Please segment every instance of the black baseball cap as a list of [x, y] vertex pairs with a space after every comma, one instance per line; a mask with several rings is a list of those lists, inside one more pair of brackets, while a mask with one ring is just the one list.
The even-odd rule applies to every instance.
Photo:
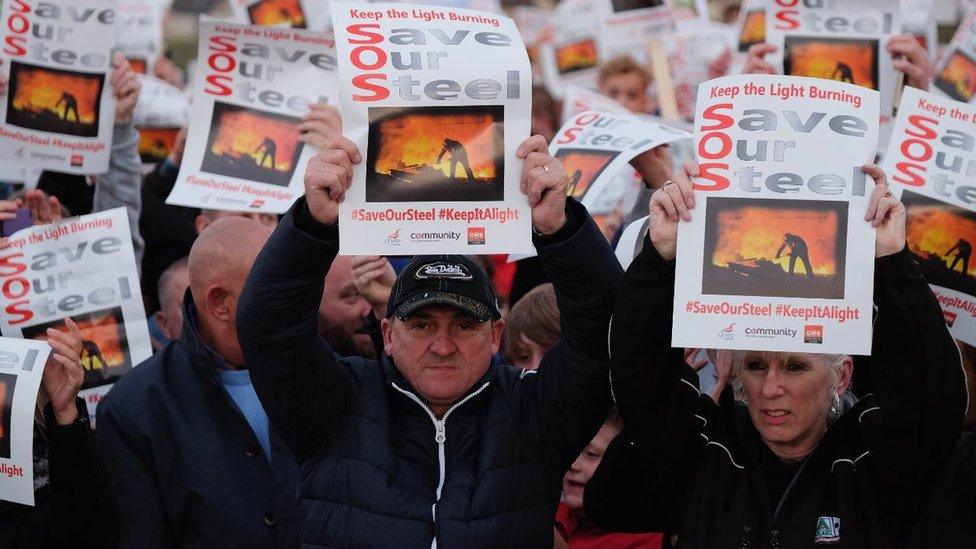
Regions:
[[387, 318], [394, 316], [403, 319], [418, 309], [432, 305], [443, 305], [453, 307], [471, 315], [480, 322], [501, 318], [496, 295], [490, 281], [480, 265], [471, 258], [461, 255], [439, 255], [437, 256], [416, 256], [400, 274], [393, 287], [387, 309]]

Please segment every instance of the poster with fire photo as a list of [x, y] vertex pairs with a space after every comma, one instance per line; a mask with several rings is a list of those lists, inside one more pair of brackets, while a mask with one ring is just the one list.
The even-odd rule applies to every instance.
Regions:
[[198, 54], [201, 67], [194, 86], [190, 122], [184, 155], [176, 185], [165, 202], [183, 206], [281, 214], [303, 193], [304, 167], [316, 151], [303, 142], [297, 127], [312, 103], [336, 103], [338, 92], [335, 52], [332, 41], [320, 33], [299, 29], [275, 28], [233, 24], [212, 20], [201, 20]]
[[188, 122], [190, 105], [186, 95], [178, 88], [162, 80], [147, 75], [142, 77], [142, 88], [133, 116], [133, 121], [140, 134], [138, 148], [141, 159], [144, 164], [155, 164], [163, 161], [171, 153], [176, 143], [178, 132]]
[[11, 235], [12, 246], [0, 253], [0, 261], [11, 267], [1, 276], [3, 285], [12, 289], [4, 314], [0, 319], [0, 333], [6, 337], [45, 340], [47, 328], [65, 329], [65, 318], [72, 318], [81, 330], [83, 346], [81, 355], [86, 377], [79, 396], [85, 399], [92, 419], [98, 403], [118, 378], [152, 354], [126, 211], [123, 207], [93, 214], [65, 219], [58, 223], [31, 227]]
[[672, 32], [676, 27], [675, 18], [671, 6], [672, 0], [590, 0], [595, 4], [599, 19], [601, 40], [606, 47], [619, 51], [625, 51], [629, 49], [643, 50], [651, 37]]
[[3, 25], [0, 29], [0, 42], [4, 43], [1, 71], [8, 79], [7, 96], [0, 96], [0, 159], [67, 173], [94, 174], [107, 172], [115, 108], [115, 103], [110, 84], [111, 70], [111, 51], [115, 43], [115, 0], [50, 0], [43, 2], [21, 0], [17, 2], [4, 2], [2, 8]]
[[673, 346], [686, 347], [867, 354], [870, 350], [875, 231], [864, 218], [873, 181], [860, 168], [874, 159], [878, 136], [879, 92], [851, 84], [809, 78], [763, 75], [723, 77], [700, 85], [694, 139], [701, 176], [695, 179], [696, 205], [690, 222], [679, 222], [676, 273]]
[[557, 5], [553, 13], [554, 27], [558, 30], [551, 41], [542, 44], [539, 49], [543, 81], [546, 88], [554, 98], [562, 99], [567, 87], [573, 85], [595, 90], [599, 66], [607, 55], [600, 43], [600, 16], [595, 2], [588, 0], [565, 0]]
[[739, 52], [744, 54], [748, 52], [749, 48], [754, 45], [760, 43], [765, 42], [766, 34], [766, 2], [763, 0], [745, 0], [741, 7], [738, 21], [736, 27], [736, 34], [735, 49]]
[[662, 145], [693, 137], [689, 132], [628, 114], [587, 111], [571, 117], [557, 133], [549, 148], [552, 155], [561, 160], [569, 178], [568, 194], [579, 201], [594, 213], [607, 213], [599, 211], [593, 211], [593, 207], [604, 193], [613, 191], [607, 188], [611, 182], [618, 183], [622, 180], [615, 177], [629, 165], [630, 160], [642, 153]]
[[259, 26], [301, 28], [311, 28], [311, 12], [307, 4], [308, 0], [228, 0], [236, 21], [241, 23]]
[[166, 7], [160, 0], [117, 0], [116, 28], [117, 32], [117, 49], [125, 55], [134, 71], [140, 74], [152, 74], [152, 69], [157, 59], [163, 54], [163, 18]]
[[954, 100], [972, 104], [976, 95], [976, 11], [970, 13], [959, 26], [950, 43], [936, 66], [933, 82], [933, 91], [937, 91]]
[[34, 506], [33, 449], [35, 416], [38, 393], [45, 364], [51, 349], [45, 342], [0, 337], [0, 501], [8, 501], [25, 505]]
[[344, 133], [363, 153], [364, 161], [353, 167], [353, 181], [340, 208], [341, 254], [501, 253], [530, 250], [530, 212], [526, 197], [519, 191], [522, 163], [515, 155], [518, 147], [530, 134], [531, 73], [526, 52], [513, 20], [493, 13], [455, 8], [401, 4], [362, 4], [342, 3], [331, 6], [339, 58], [341, 108]]
[[819, 7], [811, 7], [793, 0], [770, 0], [766, 20], [766, 41], [777, 47], [777, 51], [767, 56], [767, 60], [788, 75], [828, 79], [857, 85], [880, 92], [881, 114], [890, 117], [893, 111], [899, 73], [893, 68], [891, 55], [885, 49], [888, 40], [902, 31], [899, 3], [888, 0], [848, 0], [844, 2], [819, 3]]
[[976, 107], [913, 88], [906, 88], [895, 121], [893, 133], [883, 165], [892, 184], [893, 192], [899, 193], [907, 211], [907, 244], [925, 278], [932, 286], [953, 336], [971, 345], [976, 345], [976, 258], [972, 258], [973, 247], [976, 243], [976, 186], [973, 181], [976, 163], [971, 153], [976, 146]]

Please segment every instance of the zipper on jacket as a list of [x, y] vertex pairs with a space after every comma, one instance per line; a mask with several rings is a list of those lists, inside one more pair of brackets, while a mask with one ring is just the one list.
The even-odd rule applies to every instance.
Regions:
[[449, 407], [442, 418], [438, 419], [429, 406], [413, 393], [401, 388], [392, 381], [391, 386], [421, 406], [431, 419], [435, 430], [434, 440], [438, 447], [438, 457], [439, 477], [434, 504], [432, 506], [432, 516], [435, 532], [430, 549], [437, 549], [437, 505], [440, 499], [446, 475], [446, 455], [445, 450], [447, 437], [446, 432], [446, 422], [449, 416], [453, 411], [484, 390], [491, 382], [486, 383], [463, 399]]

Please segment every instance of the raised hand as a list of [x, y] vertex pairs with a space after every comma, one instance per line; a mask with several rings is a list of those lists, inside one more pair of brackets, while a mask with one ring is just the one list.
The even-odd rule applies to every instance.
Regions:
[[673, 179], [652, 194], [649, 207], [649, 233], [652, 244], [664, 260], [674, 260], [676, 252], [676, 243], [679, 219], [686, 221], [691, 221], [691, 211], [695, 206], [695, 201], [692, 185], [691, 178], [699, 175], [698, 165], [688, 163], [674, 175]]
[[568, 179], [565, 169], [560, 161], [549, 154], [547, 141], [542, 136], [536, 135], [525, 140], [518, 148], [517, 157], [525, 160], [520, 181], [520, 191], [527, 195], [531, 209], [532, 224], [537, 232], [544, 235], [555, 233], [565, 225], [566, 221], [565, 209], [568, 185]]
[[337, 222], [339, 205], [343, 200], [352, 180], [353, 165], [362, 163], [362, 157], [356, 145], [347, 138], [339, 136], [332, 139], [325, 148], [309, 161], [304, 179], [305, 187], [305, 194], [309, 210], [313, 217], [321, 223], [331, 225]]
[[862, 166], [862, 171], [872, 177], [875, 182], [875, 186], [870, 195], [865, 220], [871, 222], [872, 227], [876, 227], [876, 258], [900, 252], [906, 245], [906, 210], [903, 204], [891, 194], [884, 171], [876, 165], [872, 164]]
[[67, 330], [47, 329], [48, 343], [52, 348], [42, 376], [42, 387], [49, 398], [56, 421], [60, 425], [68, 425], [76, 420], [78, 416], [75, 400], [84, 380], [84, 372], [80, 359], [82, 344], [81, 334], [77, 326], [70, 318], [65, 318]]

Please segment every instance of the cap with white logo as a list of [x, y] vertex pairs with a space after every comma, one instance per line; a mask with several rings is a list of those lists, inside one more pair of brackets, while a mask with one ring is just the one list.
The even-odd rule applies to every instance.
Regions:
[[496, 295], [488, 277], [479, 264], [467, 256], [457, 255], [443, 255], [439, 256], [417, 256], [400, 274], [393, 288], [387, 310], [387, 317], [396, 316], [401, 319], [422, 308], [433, 305], [441, 305], [453, 307], [469, 314], [481, 322], [500, 318]]

